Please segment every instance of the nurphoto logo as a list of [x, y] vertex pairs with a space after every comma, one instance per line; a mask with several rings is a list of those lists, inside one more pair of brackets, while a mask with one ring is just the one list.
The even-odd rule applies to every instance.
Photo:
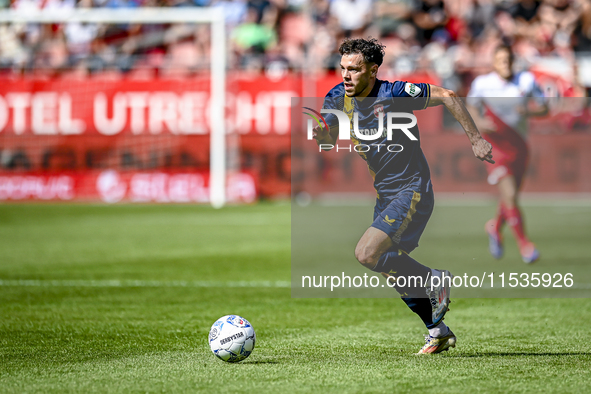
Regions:
[[[359, 127], [359, 116], [358, 112], [353, 112], [351, 117], [346, 113], [342, 111], [334, 109], [321, 109], [319, 112], [309, 107], [303, 107], [305, 115], [309, 115], [312, 119], [308, 119], [307, 124], [307, 139], [312, 141], [315, 124], [322, 128], [330, 129], [328, 123], [322, 114], [331, 114], [337, 117], [338, 123], [338, 140], [349, 141], [353, 138], [359, 141], [375, 141], [385, 139], [391, 141], [396, 130], [400, 131], [411, 141], [419, 141], [409, 130], [417, 125], [417, 120], [415, 115], [411, 113], [399, 112], [391, 112], [385, 113], [382, 104], [377, 104], [374, 108], [373, 114], [378, 118], [378, 127], [368, 128]], [[360, 143], [352, 147], [355, 152], [361, 153], [366, 152], [374, 148], [379, 152], [382, 147], [391, 152], [399, 152], [403, 150], [403, 146], [399, 144], [384, 144], [370, 143], [366, 144]], [[331, 144], [321, 143], [319, 146], [320, 150], [329, 150], [336, 147], [337, 151], [344, 150], [351, 152], [351, 146], [343, 147]], [[407, 122], [399, 123], [402, 120], [407, 120]], [[384, 116], [386, 119], [384, 127]]]

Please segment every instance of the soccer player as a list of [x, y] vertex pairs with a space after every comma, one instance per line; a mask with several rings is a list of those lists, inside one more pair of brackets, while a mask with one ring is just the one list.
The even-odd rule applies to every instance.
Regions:
[[[463, 102], [451, 90], [423, 83], [415, 84], [401, 81], [391, 82], [377, 79], [378, 68], [382, 64], [385, 47], [375, 39], [347, 39], [340, 45], [342, 82], [330, 90], [325, 98], [324, 108], [344, 111], [352, 122], [357, 113], [360, 132], [366, 135], [378, 131], [372, 144], [359, 138], [351, 131], [351, 140], [354, 145], [369, 144], [370, 150], [358, 153], [366, 160], [377, 194], [373, 222], [358, 242], [355, 251], [356, 258], [363, 265], [373, 271], [384, 274], [411, 310], [421, 318], [429, 332], [426, 342], [418, 354], [443, 352], [456, 345], [456, 336], [442, 321], [448, 309], [451, 275], [448, 271], [430, 269], [408, 256], [416, 247], [433, 209], [434, 201], [429, 168], [420, 146], [418, 127], [414, 126], [408, 129], [417, 140], [413, 141], [402, 131], [393, 132], [389, 141], [385, 132], [379, 129], [378, 117], [379, 113], [400, 112], [408, 113], [428, 107], [444, 104], [466, 131], [476, 157], [493, 163], [490, 144], [482, 138]], [[328, 149], [336, 143], [338, 136], [338, 117], [332, 113], [324, 116], [329, 128], [317, 126], [312, 132], [320, 147]], [[436, 276], [440, 279], [448, 278], [432, 289], [429, 283], [439, 284], [431, 279]], [[421, 281], [416, 281], [411, 285], [409, 279], [402, 282], [401, 278], [420, 277]], [[389, 144], [399, 148], [386, 149]]]
[[495, 163], [486, 164], [489, 184], [498, 185], [499, 201], [496, 217], [486, 223], [485, 230], [489, 238], [489, 250], [494, 258], [500, 259], [504, 253], [502, 233], [503, 224], [508, 223], [517, 241], [523, 262], [532, 263], [539, 259], [540, 255], [534, 244], [528, 238], [525, 231], [522, 214], [518, 204], [519, 192], [527, 166], [528, 158], [528, 147], [522, 135], [525, 133], [527, 116], [542, 116], [548, 114], [548, 107], [542, 99], [543, 93], [535, 82], [534, 77], [530, 72], [514, 73], [512, 69], [513, 55], [510, 47], [500, 46], [495, 49], [493, 64], [494, 72], [477, 77], [473, 82], [468, 97], [468, 107], [479, 129], [483, 132], [495, 151]]

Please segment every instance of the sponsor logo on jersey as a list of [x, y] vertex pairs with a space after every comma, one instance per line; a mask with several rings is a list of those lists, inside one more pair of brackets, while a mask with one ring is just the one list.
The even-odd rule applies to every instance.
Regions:
[[374, 115], [377, 117], [381, 116], [380, 115], [380, 113], [384, 113], [384, 109], [383, 105], [379, 104], [374, 106]]
[[395, 221], [395, 219], [390, 219], [387, 214], [385, 217], [386, 218], [382, 220], [388, 224], [388, 225], [392, 226], [392, 225]]
[[405, 86], [405, 91], [409, 96], [414, 97], [418, 96], [421, 92], [421, 89], [416, 85], [412, 83], [406, 83]]

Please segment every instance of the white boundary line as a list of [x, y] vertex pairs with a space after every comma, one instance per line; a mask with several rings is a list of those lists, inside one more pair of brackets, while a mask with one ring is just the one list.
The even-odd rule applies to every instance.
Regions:
[[256, 288], [260, 287], [277, 288], [287, 288], [291, 287], [290, 281], [231, 281], [227, 282], [217, 281], [167, 281], [145, 280], [21, 280], [0, 280], [0, 287], [75, 287], [124, 288], [129, 287], [150, 288], [163, 288], [167, 287], [176, 288], [215, 288], [219, 287], [244, 288]]

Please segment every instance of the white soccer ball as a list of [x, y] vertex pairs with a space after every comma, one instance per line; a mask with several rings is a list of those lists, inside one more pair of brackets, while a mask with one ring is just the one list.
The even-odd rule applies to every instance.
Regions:
[[224, 361], [231, 362], [238, 362], [247, 358], [251, 353], [255, 345], [256, 336], [252, 325], [245, 319], [236, 315], [226, 315], [217, 320], [212, 326], [209, 335], [209, 342], [212, 352], [219, 358]]

